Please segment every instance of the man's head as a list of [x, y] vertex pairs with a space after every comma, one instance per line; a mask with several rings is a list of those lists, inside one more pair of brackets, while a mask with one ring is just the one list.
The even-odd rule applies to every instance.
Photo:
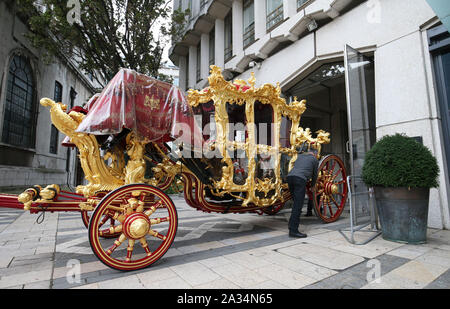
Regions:
[[304, 153], [308, 151], [308, 145], [305, 141], [302, 145], [297, 148], [298, 155], [299, 154]]
[[314, 148], [311, 147], [311, 148], [307, 151], [315, 155], [316, 157], [318, 154], [318, 150]]

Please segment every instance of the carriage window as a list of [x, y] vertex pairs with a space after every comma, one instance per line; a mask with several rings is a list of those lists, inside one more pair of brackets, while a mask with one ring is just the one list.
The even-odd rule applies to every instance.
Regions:
[[11, 61], [9, 67], [9, 71], [7, 85], [7, 90], [5, 103], [2, 142], [12, 145], [27, 148], [33, 148], [34, 146], [35, 107], [34, 102], [34, 84], [31, 66], [27, 58], [20, 55], [15, 55]]

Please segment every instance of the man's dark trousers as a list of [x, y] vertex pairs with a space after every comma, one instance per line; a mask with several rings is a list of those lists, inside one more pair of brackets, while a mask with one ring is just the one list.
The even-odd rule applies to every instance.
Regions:
[[289, 230], [292, 232], [298, 232], [300, 221], [300, 217], [304, 202], [306, 190], [306, 181], [302, 178], [294, 176], [288, 176], [287, 179], [289, 189], [293, 197], [293, 205], [291, 215], [289, 222]]

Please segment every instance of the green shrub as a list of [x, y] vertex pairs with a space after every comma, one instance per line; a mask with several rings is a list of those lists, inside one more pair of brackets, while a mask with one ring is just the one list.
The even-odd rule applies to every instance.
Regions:
[[362, 176], [365, 183], [369, 186], [394, 187], [427, 188], [435, 188], [439, 186], [437, 180], [439, 172], [436, 158], [431, 154], [430, 150], [413, 139], [401, 134], [396, 135], [386, 136], [379, 140], [366, 155], [365, 162], [362, 171]]

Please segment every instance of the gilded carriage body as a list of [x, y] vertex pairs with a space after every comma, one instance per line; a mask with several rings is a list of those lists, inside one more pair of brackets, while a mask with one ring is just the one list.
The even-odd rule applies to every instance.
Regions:
[[[56, 185], [43, 188], [36, 186], [27, 190], [17, 198], [30, 212], [53, 211], [79, 211], [88, 230], [91, 247], [99, 259], [110, 267], [121, 270], [136, 270], [151, 265], [165, 254], [175, 239], [178, 221], [175, 205], [164, 191], [177, 181], [182, 184], [184, 197], [188, 205], [204, 212], [276, 214], [291, 199], [285, 179], [296, 160], [299, 146], [315, 148], [321, 161], [318, 181], [314, 187], [309, 186], [308, 195], [314, 204], [316, 213], [324, 222], [332, 222], [338, 219], [344, 208], [347, 195], [346, 177], [344, 165], [338, 157], [332, 155], [321, 157], [322, 145], [330, 142], [330, 134], [321, 130], [313, 137], [311, 131], [300, 126], [301, 117], [306, 109], [306, 102], [295, 100], [289, 104], [281, 96], [281, 87], [268, 84], [256, 88], [253, 74], [249, 81], [238, 80], [230, 82], [224, 79], [219, 68], [212, 65], [208, 87], [200, 91], [189, 90], [187, 97], [176, 87], [127, 69], [121, 70], [100, 95], [95, 95], [85, 107], [67, 111], [64, 105], [48, 99], [41, 100], [41, 104], [50, 108], [52, 122], [66, 137], [65, 144], [78, 147], [80, 163], [88, 183], [77, 187], [75, 193], [61, 191]], [[126, 251], [120, 248], [123, 243], [127, 244]]]

